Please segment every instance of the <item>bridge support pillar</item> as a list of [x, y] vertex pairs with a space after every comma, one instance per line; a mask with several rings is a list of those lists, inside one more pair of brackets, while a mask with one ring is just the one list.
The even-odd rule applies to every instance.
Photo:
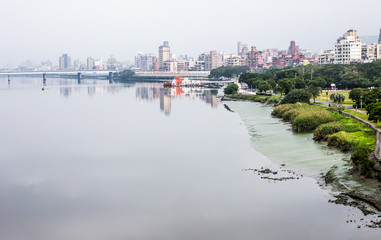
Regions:
[[108, 75], [109, 83], [113, 83], [113, 72], [109, 72], [109, 77]]
[[78, 84], [80, 84], [81, 83], [82, 75], [81, 73], [78, 73]]
[[43, 73], [43, 83], [45, 86], [46, 82], [46, 73]]
[[10, 84], [10, 75], [8, 73], [8, 84]]

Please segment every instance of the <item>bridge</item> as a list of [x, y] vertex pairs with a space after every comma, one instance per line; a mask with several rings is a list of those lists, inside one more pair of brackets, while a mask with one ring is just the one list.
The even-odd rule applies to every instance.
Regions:
[[0, 77], [3, 76], [8, 76], [8, 82], [9, 84], [11, 80], [11, 76], [42, 76], [45, 85], [47, 77], [56, 78], [62, 77], [63, 78], [73, 78], [78, 79], [78, 83], [79, 82], [84, 78], [99, 79], [106, 79], [110, 81], [110, 83], [112, 83], [114, 79], [114, 72], [109, 71], [105, 70], [99, 70], [95, 71], [87, 70], [83, 70], [79, 71], [43, 71], [45, 72], [40, 71], [20, 72], [0, 72]]
[[6, 76], [11, 75], [9, 76], [16, 75], [44, 75], [42, 74], [51, 75], [61, 75], [70, 76], [68, 75], [77, 76], [79, 72], [82, 76], [108, 76], [111, 71], [103, 70], [95, 70], [97, 71], [91, 70], [80, 70], [76, 71], [37, 71], [21, 72], [17, 71], [11, 72], [13, 71], [7, 72], [0, 72], [0, 76]]
[[[167, 80], [172, 81], [175, 79], [180, 78], [185, 81], [184, 83], [175, 85], [192, 85], [192, 83], [196, 85], [217, 84], [225, 84], [233, 82], [233, 80], [229, 79], [221, 81], [212, 81], [208, 80], [208, 76], [210, 75], [210, 71], [181, 71], [179, 72], [136, 72], [131, 80], [140, 81], [157, 81], [162, 82]], [[114, 75], [115, 71], [103, 70], [79, 70], [75, 71], [41, 71], [19, 72], [14, 71], [6, 72], [0, 72], [0, 76], [8, 76], [8, 82], [10, 82], [11, 76], [41, 76], [45, 83], [47, 77], [62, 77], [75, 78], [79, 81], [84, 78], [91, 78], [106, 79], [112, 82], [114, 79]]]

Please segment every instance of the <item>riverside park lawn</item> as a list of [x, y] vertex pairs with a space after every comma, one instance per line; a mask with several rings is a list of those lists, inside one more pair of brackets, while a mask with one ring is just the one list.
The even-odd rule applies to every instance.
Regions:
[[[355, 103], [350, 99], [349, 98], [349, 90], [338, 90], [338, 91], [323, 91], [317, 99], [316, 97], [316, 100], [330, 102], [334, 102], [330, 100], [330, 94], [335, 93], [339, 93], [344, 95], [345, 97], [345, 99], [343, 103], [345, 105], [352, 105]], [[328, 96], [327, 93], [327, 92], [328, 92]]]

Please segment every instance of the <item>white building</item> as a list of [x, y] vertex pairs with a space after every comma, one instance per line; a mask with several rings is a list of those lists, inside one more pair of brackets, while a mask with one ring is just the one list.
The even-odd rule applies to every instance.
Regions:
[[362, 59], [365, 61], [373, 61], [377, 59], [381, 59], [381, 44], [377, 44], [373, 43], [375, 44], [362, 44]]
[[362, 45], [361, 40], [357, 36], [356, 30], [352, 29], [347, 31], [343, 36], [338, 39], [336, 44], [335, 45], [335, 59], [334, 63], [337, 64], [348, 64], [352, 62], [360, 62], [362, 58], [361, 59], [362, 49]]
[[321, 53], [318, 57], [318, 60], [319, 64], [333, 64], [335, 59], [335, 51], [333, 50], [326, 50], [322, 55]]

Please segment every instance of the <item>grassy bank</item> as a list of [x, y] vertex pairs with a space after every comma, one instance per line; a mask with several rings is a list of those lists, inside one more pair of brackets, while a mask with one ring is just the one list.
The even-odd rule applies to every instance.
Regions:
[[239, 100], [250, 101], [265, 103], [279, 104], [281, 101], [281, 99], [275, 96], [263, 96], [238, 94], [230, 94], [232, 95], [228, 95], [228, 98]]
[[355, 120], [337, 112], [328, 110], [321, 107], [307, 104], [297, 103], [295, 104], [288, 104], [280, 105], [274, 108], [272, 115], [291, 122], [293, 131], [299, 132], [314, 131], [314, 139], [318, 141], [322, 140], [327, 141], [329, 146], [333, 146], [345, 151], [351, 151], [352, 154], [351, 159], [355, 166], [362, 175], [369, 177], [380, 177], [373, 170], [374, 161], [369, 160], [370, 153], [374, 151], [376, 142], [375, 134], [373, 130], [360, 123]]

